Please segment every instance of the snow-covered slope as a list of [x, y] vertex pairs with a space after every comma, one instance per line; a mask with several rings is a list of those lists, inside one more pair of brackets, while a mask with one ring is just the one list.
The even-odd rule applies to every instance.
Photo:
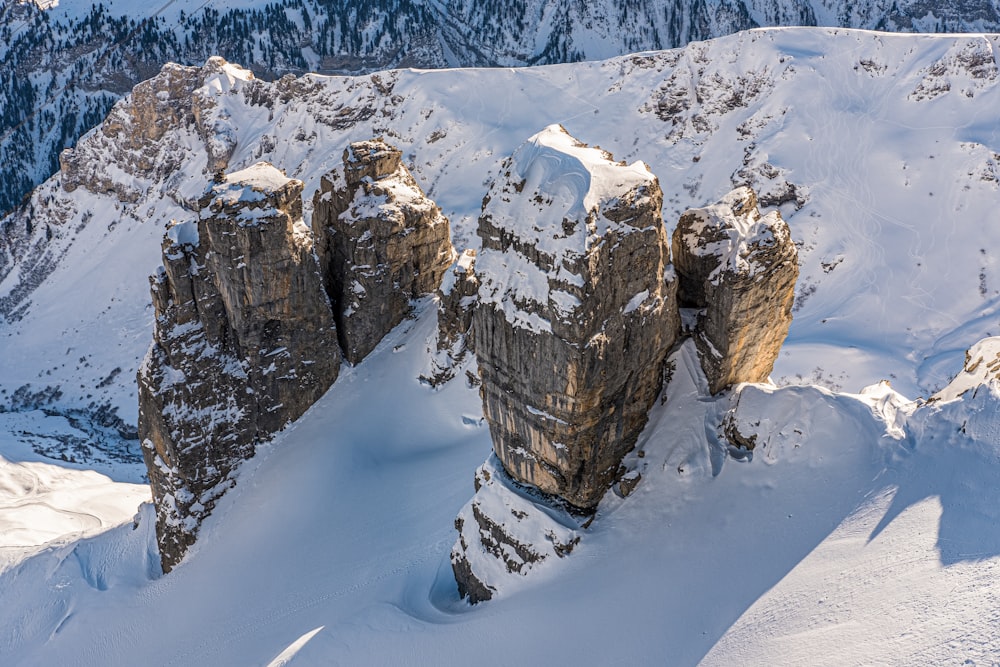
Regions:
[[[470, 610], [458, 603], [447, 559], [455, 513], [471, 495], [471, 475], [490, 450], [478, 396], [455, 380], [438, 393], [418, 383], [434, 328], [433, 307], [396, 329], [362, 365], [345, 371], [327, 396], [251, 464], [210, 520], [190, 558], [164, 579], [149, 577], [150, 519], [49, 549], [0, 573], [0, 616], [0, 652], [14, 664], [267, 664], [282, 654], [305, 664], [528, 662], [767, 664], [947, 663], [998, 660], [995, 581], [1000, 554], [997, 526], [995, 387], [918, 408], [884, 387], [849, 395], [884, 378], [910, 399], [938, 391], [962, 369], [965, 349], [997, 329], [999, 228], [992, 224], [1000, 191], [1000, 139], [996, 36], [905, 36], [841, 30], [758, 30], [673, 51], [525, 70], [397, 71], [356, 78], [310, 76], [281, 84], [254, 83], [228, 69], [206, 69], [218, 137], [236, 140], [230, 170], [266, 159], [306, 182], [307, 197], [351, 141], [380, 134], [401, 149], [416, 178], [451, 218], [456, 247], [472, 246], [480, 201], [501, 160], [525, 139], [552, 122], [630, 162], [641, 158], [661, 181], [669, 227], [686, 208], [706, 205], [745, 181], [760, 191], [762, 205], [778, 203], [800, 248], [801, 272], [794, 322], [772, 378], [781, 386], [742, 394], [765, 417], [752, 462], [729, 460], [715, 430], [729, 404], [699, 400], [697, 363], [682, 349], [665, 405], [656, 409], [641, 440], [643, 481], [628, 500], [608, 497], [580, 549], [530, 589]], [[129, 175], [115, 143], [92, 135], [77, 148], [100, 175], [138, 195], [131, 204], [81, 187], [64, 193], [56, 177], [32, 195], [30, 216], [12, 219], [5, 242], [31, 252], [3, 269], [0, 398], [36, 424], [10, 427], [13, 438], [41, 451], [61, 452], [58, 428], [114, 432], [101, 417], [115, 408], [126, 423], [135, 421], [134, 372], [151, 338], [147, 276], [155, 269], [165, 222], [193, 215], [183, 207], [208, 185], [206, 143], [193, 126], [181, 125], [165, 134], [149, 174]], [[111, 433], [108, 446], [79, 456], [101, 458], [113, 479], [134, 479], [137, 470]], [[130, 521], [131, 510], [103, 509], [105, 522]], [[3, 492], [21, 508], [23, 492]]]

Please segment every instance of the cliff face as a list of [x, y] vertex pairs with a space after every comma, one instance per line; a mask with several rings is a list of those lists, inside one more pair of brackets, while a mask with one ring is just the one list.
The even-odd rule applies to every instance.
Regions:
[[408, 314], [411, 299], [436, 290], [453, 258], [448, 221], [434, 202], [426, 197], [401, 161], [401, 152], [380, 139], [351, 143], [344, 153], [343, 166], [325, 175], [314, 198], [313, 228], [325, 283], [333, 305], [340, 341], [346, 358], [354, 365], [362, 360], [392, 328]]
[[742, 382], [761, 382], [767, 380], [791, 324], [795, 285], [798, 274], [797, 251], [786, 224], [777, 210], [763, 216], [759, 212], [755, 193], [750, 188], [743, 187], [732, 191], [715, 205], [688, 211], [681, 216], [672, 238], [674, 259], [680, 282], [678, 297], [681, 307], [700, 309], [693, 336], [698, 347], [702, 366], [713, 394], [731, 385]]
[[[475, 271], [476, 250], [466, 249], [446, 273], [437, 291], [438, 303], [437, 315], [438, 329], [429, 376], [421, 378], [433, 385], [437, 385], [453, 378], [457, 369], [466, 358], [469, 352], [475, 352], [471, 330], [474, 307], [478, 300], [479, 283]], [[471, 382], [478, 383], [478, 379], [469, 371], [465, 371]]]
[[559, 126], [552, 126], [530, 139], [502, 166], [502, 174], [488, 192], [478, 227], [484, 245], [475, 265], [481, 288], [472, 326], [481, 379], [484, 408], [498, 458], [515, 480], [531, 484], [580, 508], [593, 508], [617, 476], [621, 457], [633, 447], [661, 385], [661, 365], [678, 332], [678, 315], [674, 302], [675, 285], [669, 265], [669, 248], [660, 213], [663, 198], [658, 181], [641, 162], [629, 166], [614, 162], [609, 154], [577, 142]]
[[202, 197], [199, 219], [173, 223], [163, 240], [163, 268], [151, 280], [156, 319], [153, 344], [138, 375], [140, 394], [139, 434], [157, 508], [157, 533], [164, 572], [175, 566], [195, 539], [200, 524], [232, 482], [231, 474], [239, 463], [253, 454], [256, 445], [302, 414], [336, 379], [341, 361], [333, 319], [313, 253], [311, 234], [302, 221], [302, 182], [289, 179], [265, 162], [225, 177]]

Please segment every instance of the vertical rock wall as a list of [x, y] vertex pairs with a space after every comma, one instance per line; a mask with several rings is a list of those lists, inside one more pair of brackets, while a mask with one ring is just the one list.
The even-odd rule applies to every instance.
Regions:
[[619, 461], [634, 445], [661, 386], [662, 361], [677, 336], [679, 324], [668, 244], [661, 217], [662, 193], [657, 180], [643, 163], [615, 163], [609, 154], [577, 142], [561, 126], [551, 126], [529, 140], [506, 162], [486, 198], [478, 229], [483, 245], [475, 266], [481, 289], [472, 327], [481, 376], [484, 408], [497, 456], [511, 476], [584, 509], [594, 507], [619, 474]]
[[409, 311], [411, 298], [435, 291], [454, 257], [448, 221], [434, 202], [426, 197], [401, 161], [401, 152], [380, 139], [351, 143], [344, 153], [343, 166], [325, 175], [315, 196], [312, 222], [326, 287], [333, 305], [340, 340], [346, 359], [353, 364], [360, 362]]
[[678, 298], [681, 306], [700, 310], [693, 334], [712, 394], [738, 382], [761, 382], [767, 380], [791, 324], [795, 282], [798, 275], [797, 252], [787, 225], [776, 210], [762, 217], [758, 209], [756, 194], [749, 188], [741, 187], [729, 193], [715, 205], [685, 212], [681, 217], [672, 237], [674, 260], [680, 283]]
[[151, 280], [156, 318], [153, 343], [139, 372], [140, 408], [139, 431], [157, 510], [157, 533], [164, 572], [174, 568], [194, 541], [200, 524], [233, 482], [231, 474], [239, 463], [253, 454], [256, 445], [299, 416], [328, 389], [337, 377], [341, 360], [334, 324], [313, 251], [311, 234], [302, 221], [301, 181], [291, 180], [264, 162], [217, 182], [202, 199], [199, 219], [172, 224], [163, 241], [163, 267]]

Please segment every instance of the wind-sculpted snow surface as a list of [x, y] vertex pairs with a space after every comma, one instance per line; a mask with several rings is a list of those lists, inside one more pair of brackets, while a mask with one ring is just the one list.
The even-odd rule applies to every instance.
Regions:
[[[573, 555], [482, 609], [459, 603], [449, 561], [455, 515], [471, 496], [471, 473], [491, 452], [478, 394], [455, 381], [431, 390], [414, 379], [428, 367], [424, 343], [437, 335], [430, 305], [397, 328], [357, 368], [348, 368], [319, 405], [242, 470], [238, 486], [220, 500], [185, 565], [157, 582], [148, 580], [150, 519], [48, 549], [0, 574], [0, 628], [0, 654], [10, 664], [266, 664], [294, 647], [301, 662], [467, 664], [471, 656], [508, 656], [546, 662], [715, 664], [834, 663], [946, 664], [956, 658], [995, 663], [1000, 555], [996, 486], [995, 391], [983, 388], [918, 409], [899, 434], [884, 415], [898, 400], [842, 394], [887, 378], [901, 395], [928, 397], [960, 372], [969, 346], [998, 330], [1000, 229], [993, 224], [1000, 181], [1000, 146], [993, 109], [1000, 108], [998, 88], [980, 54], [996, 62], [997, 36], [898, 36], [864, 32], [790, 29], [750, 32], [673, 51], [529, 70], [398, 71], [358, 77], [306, 77], [268, 83], [198, 67], [199, 84], [220, 83], [215, 111], [233, 172], [265, 159], [304, 183], [306, 223], [312, 220], [309, 198], [352, 141], [383, 135], [451, 221], [456, 247], [477, 249], [482, 194], [523, 139], [554, 122], [629, 162], [642, 158], [666, 185], [663, 213], [668, 223], [746, 183], [761, 194], [761, 207], [779, 206], [799, 250], [800, 276], [789, 335], [771, 376], [781, 386], [749, 418], [787, 436], [737, 462], [718, 435], [729, 399], [710, 399], [692, 346], [674, 359], [673, 379], [623, 466], [643, 479], [627, 499], [608, 493]], [[208, 179], [209, 151], [198, 127], [185, 121], [148, 148], [153, 175], [133, 172], [121, 148], [93, 133], [76, 144], [112, 187], [139, 194], [131, 203], [102, 188], [65, 190], [60, 175], [33, 193], [23, 212], [4, 220], [0, 261], [0, 399], [10, 409], [26, 409], [13, 395], [42, 396], [34, 411], [96, 410], [106, 403], [134, 424], [137, 404], [131, 380], [149, 343], [153, 317], [145, 280], [160, 261], [160, 240], [169, 219], [189, 220]], [[7, 447], [24, 449], [62, 418], [44, 414], [33, 427], [9, 412]], [[951, 84], [933, 97], [910, 95], [938, 69]], [[554, 642], [553, 617], [573, 634]], [[111, 477], [136, 479], [143, 467], [134, 466]], [[181, 146], [185, 161], [168, 166], [173, 146]], [[128, 521], [121, 508], [104, 516]]]

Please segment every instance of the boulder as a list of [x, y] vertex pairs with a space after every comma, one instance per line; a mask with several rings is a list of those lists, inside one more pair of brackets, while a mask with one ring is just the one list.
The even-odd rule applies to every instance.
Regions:
[[401, 152], [380, 139], [351, 143], [344, 152], [343, 165], [325, 175], [315, 196], [312, 223], [325, 285], [333, 305], [340, 343], [346, 358], [352, 365], [359, 362], [410, 312], [410, 299], [435, 291], [454, 258], [448, 221], [433, 201], [427, 198], [401, 161]]
[[796, 247], [791, 238], [788, 226], [777, 210], [761, 216], [755, 193], [747, 186], [730, 191], [716, 204], [703, 208], [689, 210], [682, 215], [672, 237], [674, 263], [679, 280], [678, 301], [681, 308], [695, 309], [697, 316], [692, 334], [698, 348], [702, 366], [713, 394], [739, 382], [762, 382], [767, 380], [790, 326], [798, 268]]
[[615, 162], [609, 153], [580, 143], [556, 124], [533, 136], [506, 161], [484, 200], [478, 231], [483, 243], [474, 268], [480, 285], [471, 329], [482, 382], [481, 393], [496, 455], [513, 480], [534, 486], [583, 510], [593, 509], [621, 472], [620, 460], [634, 446], [662, 384], [662, 362], [678, 335], [679, 323], [669, 246], [661, 218], [662, 193], [657, 179], [641, 161], [631, 165]]
[[172, 223], [163, 240], [163, 266], [151, 280], [155, 316], [154, 341], [139, 371], [139, 432], [157, 511], [157, 533], [163, 571], [173, 569], [193, 542], [201, 523], [224, 492], [234, 484], [232, 474], [241, 461], [253, 455], [256, 446], [302, 414], [336, 379], [341, 361], [332, 314], [321, 280], [309, 228], [302, 222], [301, 181], [289, 179], [269, 164], [262, 163], [224, 177], [201, 198], [199, 219]]

